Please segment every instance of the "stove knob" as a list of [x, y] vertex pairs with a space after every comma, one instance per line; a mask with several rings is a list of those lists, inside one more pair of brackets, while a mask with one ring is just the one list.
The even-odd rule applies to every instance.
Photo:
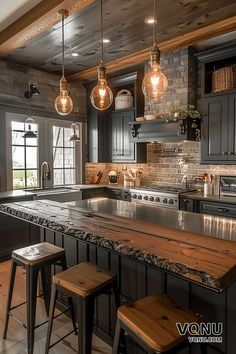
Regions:
[[155, 201], [158, 202], [160, 202], [160, 198], [158, 197], [156, 197]]
[[152, 196], [150, 196], [149, 199], [149, 201], [154, 201], [154, 197]]
[[141, 200], [142, 199], [142, 195], [138, 195], [138, 199]]
[[144, 196], [144, 200], [148, 200], [148, 196]]
[[135, 199], [137, 199], [137, 195], [135, 194], [133, 194], [132, 198]]
[[167, 198], [163, 198], [163, 203], [167, 203]]
[[169, 204], [174, 204], [174, 203], [173, 199], [169, 199]]

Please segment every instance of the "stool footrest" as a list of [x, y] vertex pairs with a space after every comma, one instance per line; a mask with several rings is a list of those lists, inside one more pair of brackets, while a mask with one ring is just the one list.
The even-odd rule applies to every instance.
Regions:
[[[26, 301], [25, 301], [21, 303], [11, 307], [9, 311], [13, 310], [21, 306], [22, 306], [28, 302]], [[41, 297], [44, 295], [42, 294], [41, 294], [36, 297], [37, 298]]]
[[56, 345], [64, 339], [73, 333], [75, 333], [75, 335], [77, 335], [77, 331], [76, 333], [74, 329], [72, 330], [68, 333], [59, 339], [55, 342], [49, 346], [49, 350], [50, 349]]

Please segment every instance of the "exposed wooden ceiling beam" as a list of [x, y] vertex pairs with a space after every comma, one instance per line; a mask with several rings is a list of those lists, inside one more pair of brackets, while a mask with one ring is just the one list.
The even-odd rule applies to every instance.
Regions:
[[[191, 45], [197, 42], [219, 36], [232, 31], [236, 30], [236, 16], [232, 16], [232, 17], [193, 31], [176, 37], [164, 42], [158, 44], [161, 52], [167, 52], [175, 50], [179, 48]], [[106, 63], [107, 73], [115, 72], [142, 62], [148, 59], [150, 52], [151, 47], [117, 59], [113, 61]], [[79, 72], [68, 77], [69, 81], [82, 80], [88, 80], [96, 77], [97, 73], [97, 66], [89, 69]]]
[[0, 33], [0, 55], [5, 55], [11, 52], [16, 49], [24, 46], [30, 41], [42, 33], [47, 31], [53, 26], [61, 20], [60, 16], [58, 14], [58, 10], [63, 9], [68, 10], [69, 15], [78, 12], [97, 0], [42, 0], [41, 2], [1, 32]]

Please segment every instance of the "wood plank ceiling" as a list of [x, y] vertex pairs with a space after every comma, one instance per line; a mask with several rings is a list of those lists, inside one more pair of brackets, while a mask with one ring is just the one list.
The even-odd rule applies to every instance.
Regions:
[[[105, 44], [105, 59], [107, 63], [139, 51], [144, 50], [152, 45], [152, 30], [151, 26], [144, 23], [145, 18], [152, 15], [153, 0], [104, 0], [104, 36], [110, 39], [111, 43]], [[157, 23], [158, 41], [161, 43], [169, 41], [176, 37], [178, 37], [231, 17], [236, 16], [236, 0], [157, 0], [158, 25]], [[100, 58], [100, 46], [99, 42], [100, 30], [100, 1], [97, 0], [77, 13], [70, 15], [66, 21], [66, 71], [67, 75], [85, 71], [90, 68], [97, 66]], [[2, 56], [16, 62], [31, 66], [54, 73], [60, 73], [61, 55], [61, 27], [59, 22], [46, 32], [40, 34], [13, 51]], [[72, 57], [72, 52], [78, 53], [79, 57]], [[231, 26], [229, 30], [232, 30], [232, 23]]]

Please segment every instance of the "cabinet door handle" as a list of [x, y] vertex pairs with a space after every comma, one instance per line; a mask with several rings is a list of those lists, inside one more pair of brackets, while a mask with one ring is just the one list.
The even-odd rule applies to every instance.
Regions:
[[117, 152], [117, 156], [120, 156], [119, 152], [118, 154]]
[[122, 156], [124, 156], [124, 153], [119, 154]]
[[234, 152], [229, 152], [229, 155], [234, 155]]
[[223, 155], [227, 155], [229, 153], [227, 152], [223, 152]]
[[226, 213], [227, 212], [229, 212], [229, 210], [225, 208], [218, 208], [218, 211]]

